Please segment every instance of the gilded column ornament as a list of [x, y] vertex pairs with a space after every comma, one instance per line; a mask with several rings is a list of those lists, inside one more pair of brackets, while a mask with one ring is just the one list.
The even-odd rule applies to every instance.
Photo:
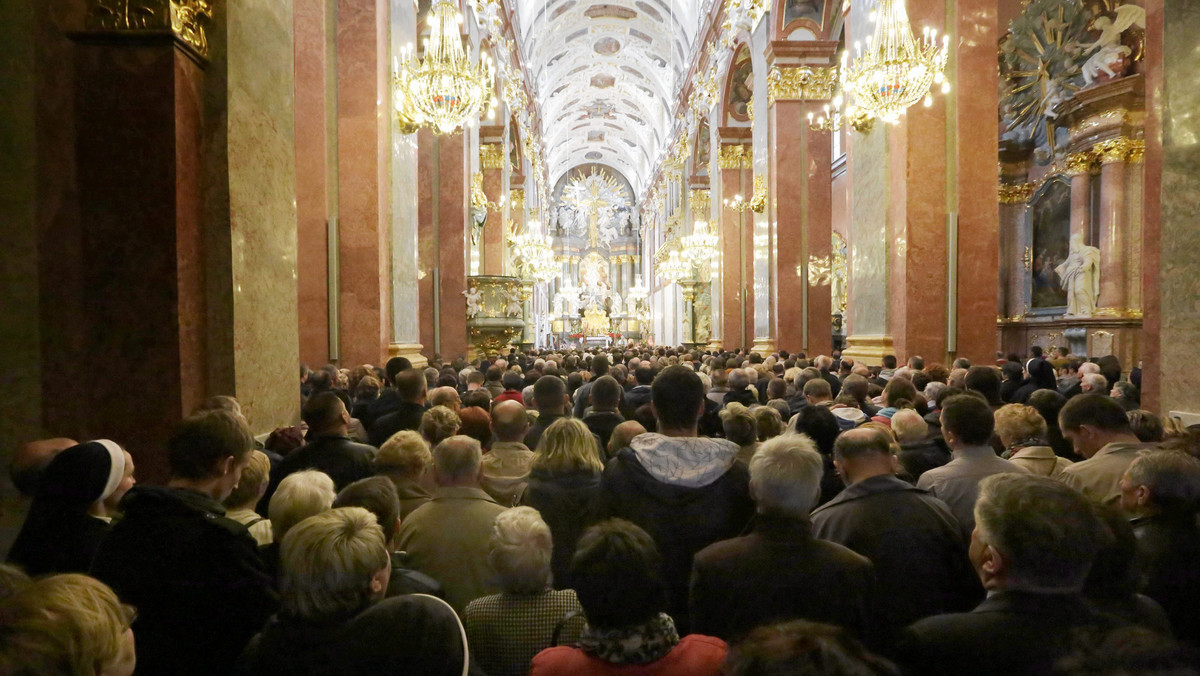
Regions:
[[776, 66], [767, 74], [768, 94], [770, 102], [781, 100], [823, 100], [832, 98], [838, 79], [836, 67], [788, 66]]
[[718, 158], [718, 164], [720, 169], [752, 169], [753, 155], [749, 146], [737, 144], [721, 144]]
[[502, 143], [498, 143], [480, 144], [480, 158], [481, 164], [484, 169], [503, 169], [506, 159]]
[[498, 205], [489, 201], [483, 187], [483, 175], [479, 172], [472, 173], [471, 202], [471, 206], [475, 209], [484, 211], [491, 210], [498, 210]]
[[999, 187], [999, 202], [1003, 204], [1019, 204], [1028, 202], [1037, 187], [1036, 183], [1027, 183], [1015, 184], [1001, 183]]
[[212, 7], [209, 0], [89, 0], [85, 22], [87, 32], [123, 34], [130, 33], [170, 33], [177, 42], [201, 59], [208, 60], [209, 52], [206, 30], [212, 19]]
[[753, 195], [748, 203], [751, 210], [755, 213], [761, 214], [765, 212], [766, 208], [767, 191], [764, 177], [760, 175], [755, 175], [753, 180], [754, 190]]
[[1103, 165], [1117, 162], [1140, 162], [1144, 157], [1144, 141], [1121, 137], [1100, 141], [1093, 146], [1093, 154]]
[[512, 209], [518, 212], [523, 212], [525, 207], [525, 191], [522, 189], [510, 189], [510, 202]]
[[691, 204], [691, 209], [693, 214], [702, 214], [706, 216], [709, 211], [711, 204], [709, 190], [705, 189], [694, 189], [689, 191], [689, 200]]
[[1090, 173], [1094, 160], [1093, 154], [1089, 152], [1072, 153], [1067, 157], [1065, 173], [1069, 175], [1077, 175]]

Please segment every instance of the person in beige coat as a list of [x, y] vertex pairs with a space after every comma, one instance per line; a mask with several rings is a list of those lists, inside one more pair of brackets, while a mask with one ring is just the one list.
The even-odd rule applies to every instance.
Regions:
[[1076, 488], [1080, 488], [1078, 480], [1073, 476], [1063, 471], [1073, 463], [1067, 459], [1057, 456], [1046, 442], [1047, 424], [1035, 408], [1021, 404], [1007, 404], [994, 412], [995, 430], [1005, 448], [1004, 457], [1037, 475], [1045, 476], [1063, 481]]
[[480, 488], [482, 450], [479, 442], [471, 437], [457, 435], [440, 442], [433, 451], [435, 477], [438, 486], [432, 500], [412, 512], [402, 523], [398, 536], [399, 548], [407, 553], [409, 566], [432, 577], [442, 584], [446, 600], [460, 615], [470, 601], [501, 591], [491, 582], [493, 574], [488, 561], [490, 537], [495, 517], [505, 510]]

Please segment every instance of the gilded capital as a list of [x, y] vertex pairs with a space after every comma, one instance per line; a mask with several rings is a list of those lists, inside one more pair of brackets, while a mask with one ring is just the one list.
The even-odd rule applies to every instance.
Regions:
[[502, 143], [488, 143], [480, 145], [480, 160], [481, 164], [484, 169], [503, 169], [505, 162], [505, 155]]
[[710, 207], [710, 194], [708, 189], [692, 189], [689, 194], [689, 200], [691, 204], [691, 209], [694, 214], [707, 214]]
[[752, 168], [753, 153], [750, 146], [737, 144], [721, 144], [718, 157], [718, 164], [720, 169], [748, 169]]
[[1122, 137], [1118, 137], [1099, 142], [1093, 146], [1093, 155], [1103, 164], [1123, 162], [1141, 162], [1144, 158], [1144, 141]]
[[789, 66], [774, 66], [767, 76], [769, 100], [773, 102], [779, 100], [823, 100], [832, 98], [837, 82], [838, 76], [836, 67]]
[[1066, 164], [1065, 173], [1072, 176], [1090, 173], [1094, 159], [1094, 154], [1090, 152], [1072, 153], [1067, 157]]
[[85, 27], [88, 33], [137, 34], [169, 33], [181, 45], [201, 59], [208, 60], [209, 48], [206, 31], [213, 18], [211, 1], [207, 0], [88, 0]]
[[999, 187], [999, 202], [1003, 204], [1019, 204], [1028, 202], [1036, 187], [1035, 183], [1027, 183], [1013, 184], [1001, 183]]

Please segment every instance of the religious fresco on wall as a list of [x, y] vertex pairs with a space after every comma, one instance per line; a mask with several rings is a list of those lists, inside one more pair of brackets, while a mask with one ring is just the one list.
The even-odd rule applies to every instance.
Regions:
[[1031, 309], [1060, 308], [1067, 304], [1067, 295], [1056, 269], [1067, 257], [1069, 252], [1071, 197], [1069, 184], [1060, 177], [1046, 183], [1031, 202], [1030, 213], [1031, 233], [1030, 266], [1029, 273], [1031, 277]]
[[695, 174], [699, 176], [709, 176], [710, 153], [710, 149], [711, 138], [709, 126], [706, 122], [701, 125], [697, 135], [696, 152], [694, 167]]
[[748, 121], [748, 105], [752, 97], [753, 81], [752, 61], [748, 50], [744, 47], [737, 52], [731, 71], [729, 84], [727, 105], [729, 111], [734, 118], [743, 121]]
[[825, 0], [788, 0], [784, 10], [783, 25], [785, 28], [793, 21], [801, 19], [808, 19], [820, 26], [822, 22], [824, 11]]

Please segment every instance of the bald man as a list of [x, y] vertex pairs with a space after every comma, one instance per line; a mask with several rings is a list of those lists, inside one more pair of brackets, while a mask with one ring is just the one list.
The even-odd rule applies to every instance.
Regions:
[[480, 481], [481, 487], [498, 503], [506, 507], [514, 506], [525, 488], [535, 454], [522, 442], [529, 427], [526, 410], [523, 404], [515, 400], [506, 400], [495, 404], [492, 409], [491, 426], [494, 440], [488, 453], [483, 457]]
[[607, 458], [613, 458], [621, 449], [629, 446], [631, 441], [636, 437], [647, 432], [646, 428], [639, 421], [630, 420], [621, 423], [614, 428], [610, 437], [607, 449]]
[[18, 448], [10, 465], [10, 476], [14, 485], [23, 496], [31, 497], [36, 493], [39, 479], [43, 470], [56, 455], [63, 450], [78, 445], [77, 441], [67, 438], [48, 438], [29, 442]]

